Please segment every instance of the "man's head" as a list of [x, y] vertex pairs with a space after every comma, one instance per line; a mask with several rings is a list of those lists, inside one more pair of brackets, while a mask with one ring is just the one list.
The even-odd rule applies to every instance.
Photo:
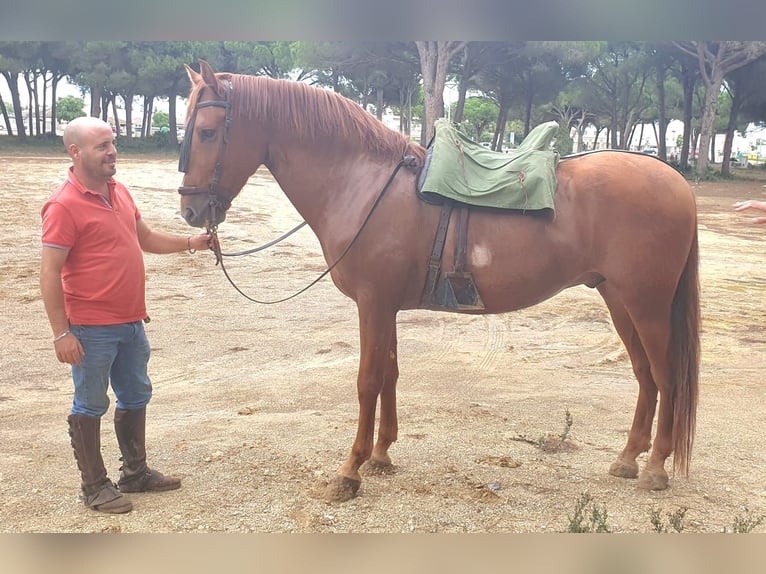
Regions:
[[109, 124], [96, 117], [81, 117], [73, 120], [66, 127], [63, 134], [63, 141], [68, 153], [72, 159], [76, 175], [85, 183], [94, 184], [105, 182], [117, 172], [115, 164], [117, 153], [114, 144], [114, 135]]

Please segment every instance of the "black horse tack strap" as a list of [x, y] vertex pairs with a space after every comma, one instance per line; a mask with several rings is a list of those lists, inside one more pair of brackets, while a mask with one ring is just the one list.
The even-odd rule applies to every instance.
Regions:
[[428, 268], [424, 289], [421, 296], [421, 305], [426, 308], [430, 306], [436, 286], [436, 283], [441, 271], [441, 265], [447, 230], [454, 203], [454, 201], [445, 198], [442, 204], [439, 223], [437, 227], [432, 253], [429, 259]]
[[198, 110], [205, 107], [220, 107], [225, 110], [224, 127], [221, 144], [215, 166], [212, 181], [206, 186], [182, 186], [178, 188], [178, 193], [182, 195], [191, 195], [208, 194], [208, 204], [211, 210], [211, 219], [213, 219], [217, 208], [225, 211], [230, 207], [231, 201], [230, 196], [221, 193], [219, 187], [231, 124], [231, 104], [230, 100], [231, 84], [227, 79], [224, 83], [226, 89], [225, 98], [221, 100], [210, 100], [197, 103], [195, 107], [186, 130], [186, 136], [183, 143], [179, 159], [179, 172], [186, 173], [188, 169], [188, 165], [194, 133], [194, 127]]
[[[440, 218], [436, 231], [432, 253], [429, 259], [427, 275], [421, 298], [421, 308], [457, 311], [474, 311], [483, 310], [484, 306], [470, 272], [465, 271], [466, 267], [468, 224], [471, 208], [446, 197], [441, 207]], [[442, 260], [448, 227], [453, 214], [456, 224], [452, 271], [442, 273]], [[438, 282], [440, 274], [443, 280]]]

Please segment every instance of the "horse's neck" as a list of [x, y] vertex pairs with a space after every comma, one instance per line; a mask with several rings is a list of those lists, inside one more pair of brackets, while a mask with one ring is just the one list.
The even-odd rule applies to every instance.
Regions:
[[304, 219], [309, 224], [321, 241], [327, 235], [342, 237], [358, 229], [396, 165], [396, 161], [372, 160], [362, 151], [350, 149], [342, 151], [328, 149], [327, 145], [276, 145], [269, 150], [269, 159], [267, 166], [285, 194]]
[[306, 212], [303, 217], [311, 217], [309, 212], [319, 210], [341, 210], [350, 204], [358, 203], [358, 195], [368, 193], [362, 186], [370, 177], [369, 171], [376, 166], [358, 150], [330, 148], [320, 142], [315, 144], [295, 144], [279, 145], [269, 151], [270, 160], [267, 166], [286, 195], [301, 212]]

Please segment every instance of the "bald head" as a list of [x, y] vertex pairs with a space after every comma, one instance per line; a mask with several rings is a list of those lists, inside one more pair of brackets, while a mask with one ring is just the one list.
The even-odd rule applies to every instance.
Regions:
[[106, 129], [111, 133], [111, 126], [106, 122], [96, 117], [84, 116], [72, 120], [65, 128], [63, 134], [63, 142], [68, 151], [72, 144], [80, 147], [91, 137], [100, 130], [102, 131]]
[[92, 117], [80, 117], [70, 122], [66, 127], [63, 134], [63, 141], [67, 151], [72, 160], [75, 175], [85, 186], [97, 191], [106, 190], [105, 184], [116, 172], [116, 163], [117, 151], [115, 147], [115, 138], [110, 125], [98, 118]]

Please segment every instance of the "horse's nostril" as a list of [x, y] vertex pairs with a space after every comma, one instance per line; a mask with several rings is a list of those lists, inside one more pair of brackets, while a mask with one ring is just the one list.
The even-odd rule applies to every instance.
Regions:
[[190, 207], [186, 207], [183, 211], [182, 215], [186, 222], [191, 225], [196, 217], [196, 214], [194, 210]]

